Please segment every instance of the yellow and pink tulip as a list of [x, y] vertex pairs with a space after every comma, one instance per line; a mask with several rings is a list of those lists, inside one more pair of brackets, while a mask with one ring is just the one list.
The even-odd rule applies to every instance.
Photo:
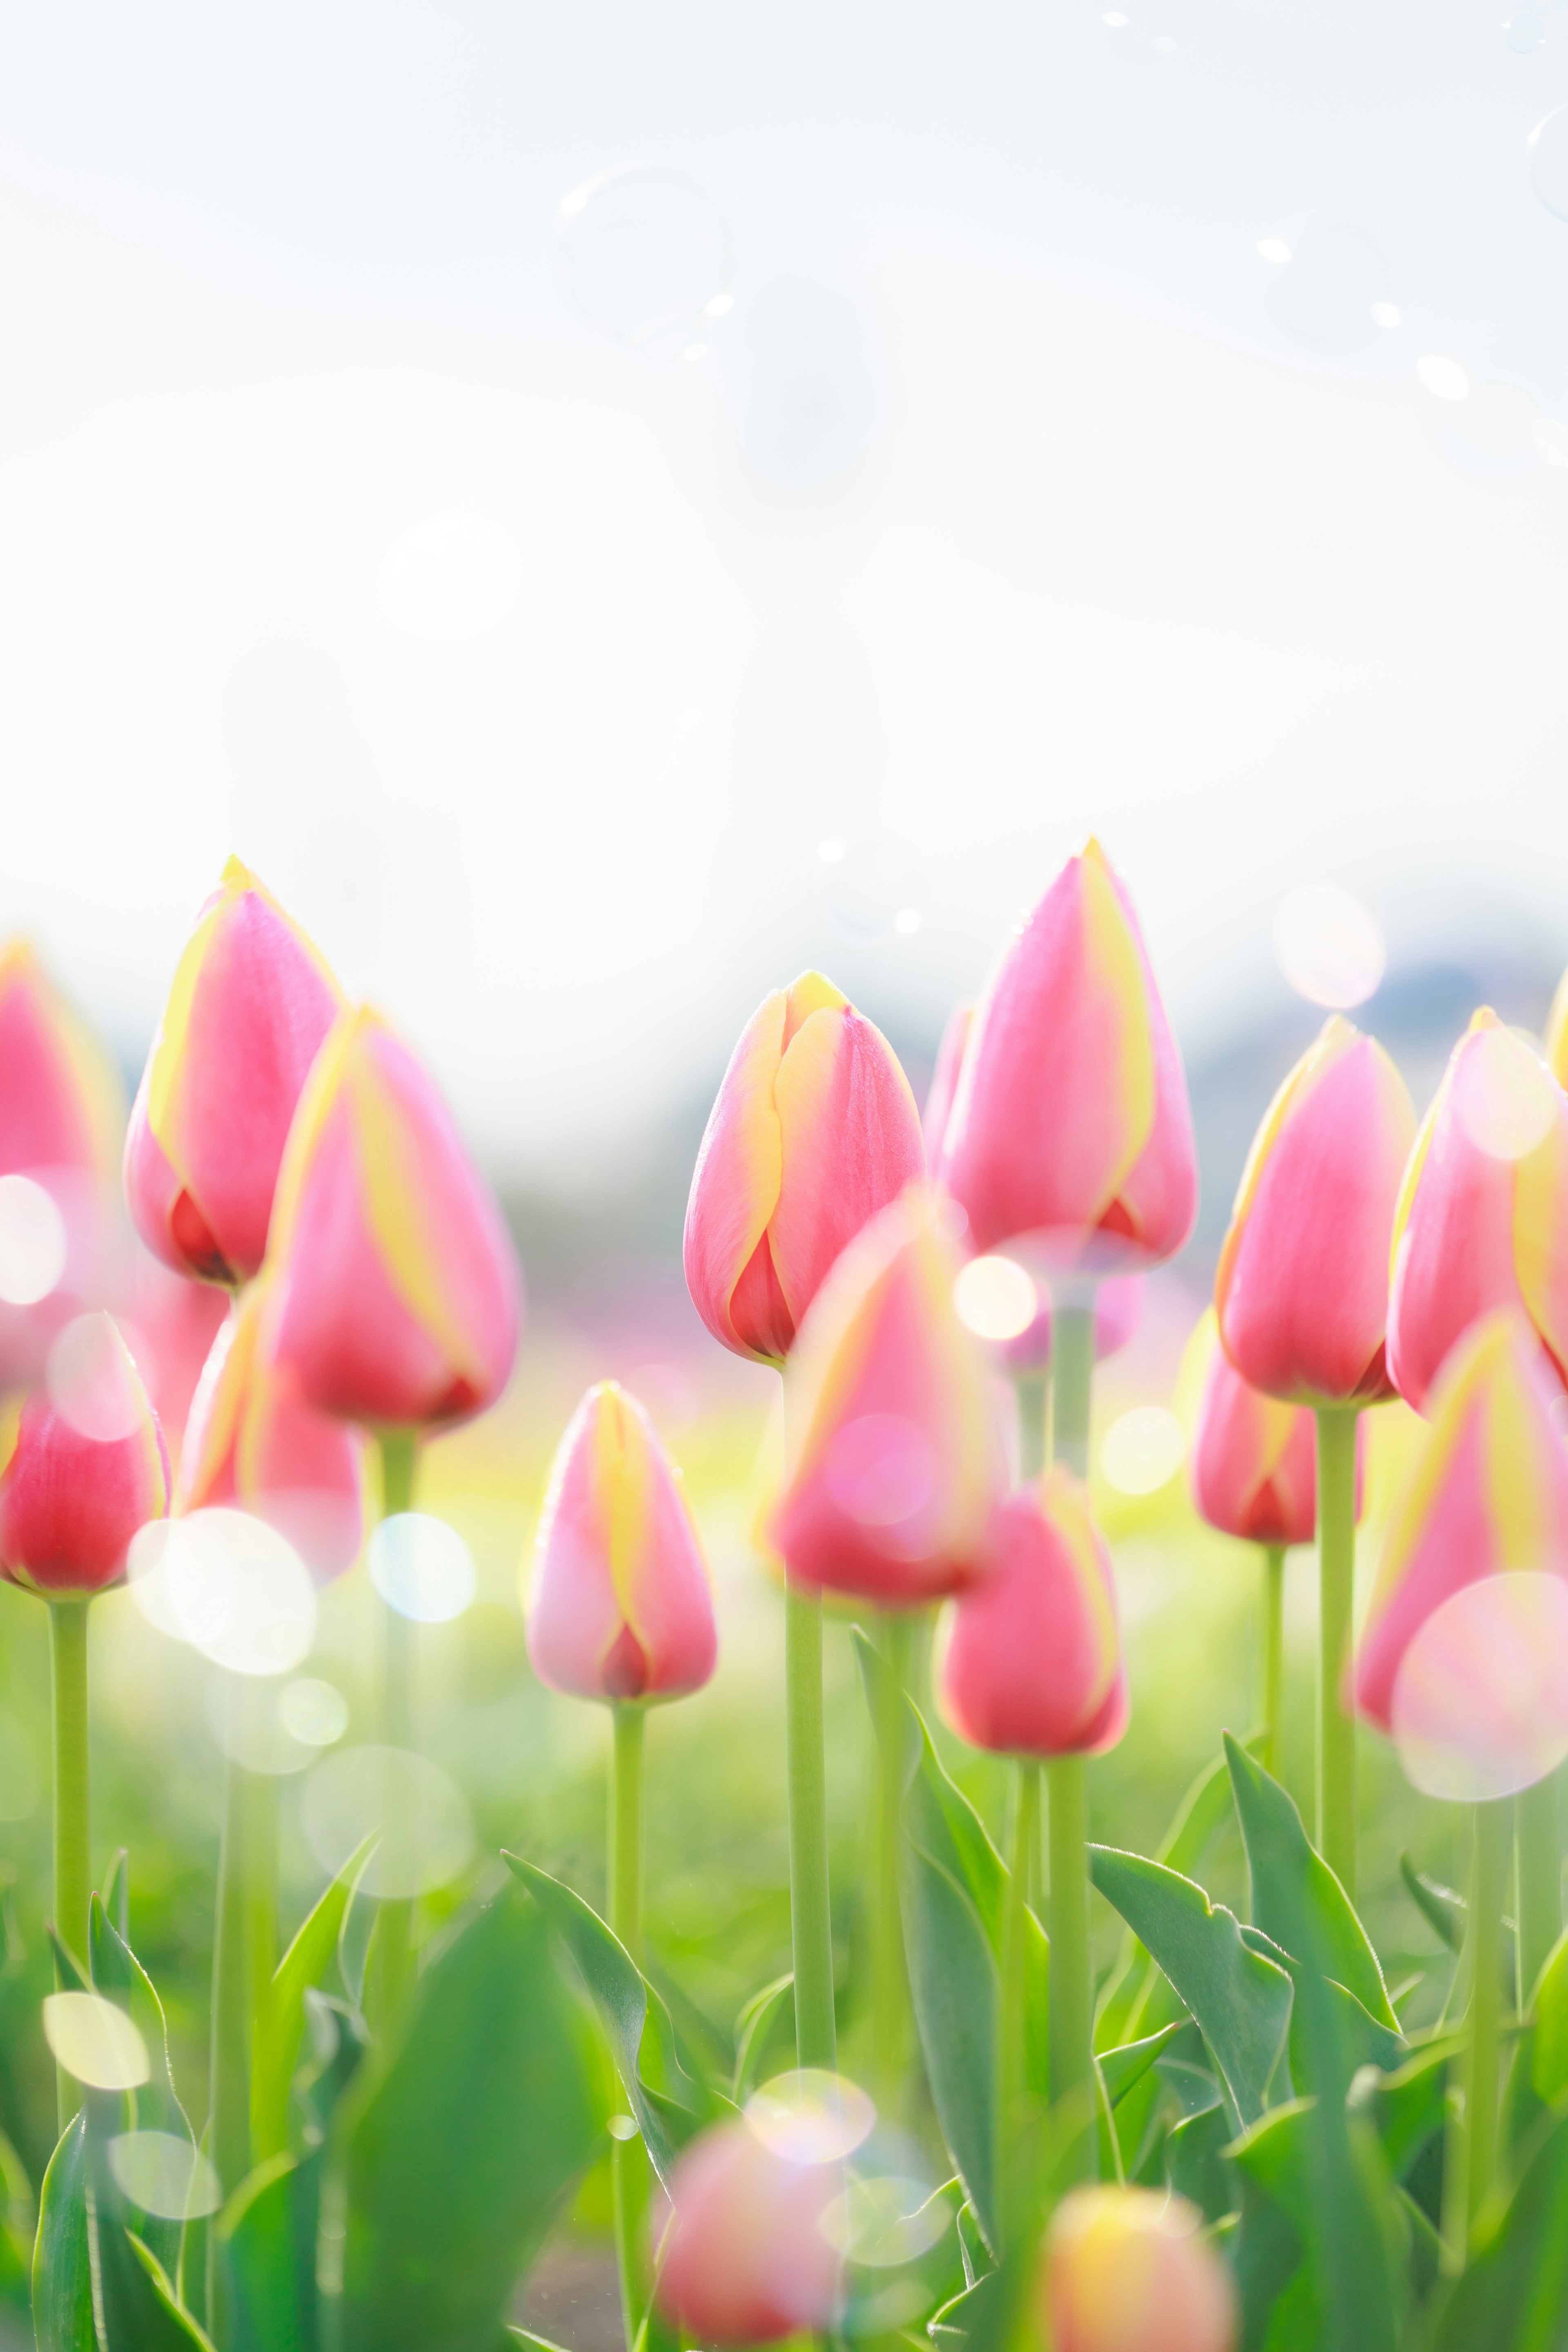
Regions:
[[79, 1374], [73, 1395], [36, 1391], [8, 1423], [8, 1449], [0, 1472], [0, 1573], [52, 1601], [85, 1599], [122, 1580], [131, 1540], [142, 1526], [168, 1513], [171, 1474], [161, 1429], [123, 1338], [109, 1316], [98, 1312], [73, 1328], [84, 1344], [75, 1349]]
[[[1206, 1313], [1194, 1339], [1194, 1354], [1202, 1360], [1202, 1385], [1194, 1434], [1188, 1458], [1190, 1491], [1198, 1514], [1218, 1531], [1267, 1548], [1310, 1544], [1315, 1533], [1317, 1454], [1315, 1420], [1310, 1410], [1270, 1397], [1244, 1381], [1220, 1346], [1213, 1309]], [[1357, 1507], [1359, 1516], [1363, 1451], [1358, 1427]]]

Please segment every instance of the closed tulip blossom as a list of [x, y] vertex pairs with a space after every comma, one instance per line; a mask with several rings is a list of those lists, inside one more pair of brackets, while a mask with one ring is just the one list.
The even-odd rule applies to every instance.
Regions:
[[364, 1008], [342, 1013], [310, 1075], [280, 1175], [268, 1274], [270, 1358], [301, 1401], [321, 1412], [389, 1432], [452, 1424], [480, 1412], [498, 1397], [512, 1369], [520, 1321], [521, 1286], [515, 1255], [498, 1205], [462, 1143], [447, 1107], [415, 1055], [374, 1013]]
[[742, 2347], [827, 2329], [838, 2302], [840, 2263], [828, 2234], [829, 2208], [842, 2193], [843, 2171], [837, 2164], [798, 2162], [764, 2143], [742, 2118], [708, 2129], [684, 2150], [670, 2181], [673, 2216], [656, 2288], [658, 2305], [668, 2319], [693, 2342], [721, 2347]]
[[915, 1605], [960, 1589], [989, 1566], [991, 1515], [1003, 1476], [999, 1441], [981, 1358], [952, 1304], [958, 1262], [934, 1197], [918, 1185], [878, 1218], [847, 1251], [816, 1300], [785, 1381], [786, 1474], [773, 1524], [773, 1541], [793, 1582], [855, 1594], [885, 1606]]
[[96, 1313], [72, 1328], [77, 1374], [58, 1402], [47, 1391], [32, 1395], [21, 1409], [0, 1480], [0, 1570], [8, 1580], [52, 1600], [85, 1599], [123, 1580], [130, 1540], [145, 1522], [163, 1517], [169, 1507], [170, 1474], [162, 1433], [125, 1342], [109, 1316]]
[[710, 1588], [700, 1541], [682, 1486], [640, 1403], [613, 1381], [591, 1387], [573, 1417], [557, 1452], [535, 1545], [528, 1617], [529, 1654], [541, 1679], [555, 1689], [611, 1702], [670, 1699], [696, 1690], [709, 1680], [716, 1660], [717, 1640]]
[[1205, 1316], [1194, 1344], [1205, 1362], [1195, 1430], [1187, 1458], [1192, 1499], [1203, 1518], [1218, 1531], [1267, 1548], [1310, 1544], [1316, 1530], [1316, 1431], [1312, 1411], [1266, 1395], [1243, 1380], [1219, 1345], [1212, 1308]]
[[1229, 2268], [1204, 2234], [1204, 2216], [1183, 2197], [1137, 2187], [1104, 2187], [1077, 2189], [1057, 2207], [1047, 2232], [1040, 2273], [1041, 2319], [1052, 2352], [1232, 2352], [1239, 2338], [1237, 2303]]
[[864, 1225], [925, 1169], [919, 1114], [901, 1066], [882, 1035], [823, 975], [809, 971], [763, 1001], [734, 1050], [707, 1126], [695, 1169], [685, 1223], [684, 1263], [689, 1293], [708, 1329], [736, 1353], [782, 1363], [814, 1297], [837, 1258]]
[[1086, 1490], [1068, 1471], [1054, 1467], [1037, 1484], [1010, 1495], [995, 1513], [993, 1572], [957, 1599], [939, 1685], [942, 1713], [952, 1728], [972, 1745], [1004, 1754], [1038, 1758], [1101, 1753], [1121, 1738], [1129, 1706], [1110, 1555], [1091, 1517]]
[[1389, 1375], [1407, 1402], [1423, 1412], [1445, 1358], [1470, 1324], [1500, 1307], [1512, 1307], [1526, 1315], [1559, 1379], [1568, 1378], [1568, 1097], [1532, 1052], [1483, 1007], [1458, 1044], [1410, 1156], [1394, 1222], [1388, 1349]]
[[319, 1581], [341, 1573], [354, 1563], [362, 1540], [363, 1440], [357, 1430], [309, 1406], [297, 1394], [293, 1378], [271, 1361], [265, 1326], [265, 1291], [256, 1287], [241, 1301], [217, 1334], [195, 1392], [181, 1451], [175, 1503], [182, 1513], [219, 1506], [237, 1507], [265, 1519], [287, 1537]]
[[1095, 1273], [1162, 1261], [1182, 1247], [1191, 1230], [1196, 1208], [1196, 1160], [1184, 1076], [1129, 898], [1094, 841], [1068, 863], [1006, 950], [975, 1014], [935, 1171], [968, 1216], [970, 1244], [983, 1253], [1027, 1236], [1053, 1266]]
[[124, 1182], [132, 1221], [149, 1248], [177, 1272], [232, 1286], [252, 1278], [263, 1262], [284, 1146], [308, 1072], [342, 1005], [341, 992], [317, 950], [237, 859], [231, 859], [184, 950], [134, 1105], [125, 1149]]

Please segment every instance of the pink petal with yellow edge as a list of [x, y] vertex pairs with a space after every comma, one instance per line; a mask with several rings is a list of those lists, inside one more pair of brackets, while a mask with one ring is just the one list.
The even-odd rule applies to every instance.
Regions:
[[938, 1164], [966, 1048], [973, 1030], [976, 1007], [973, 1000], [965, 1000], [955, 1006], [943, 1029], [932, 1077], [921, 1114], [922, 1135], [929, 1164], [934, 1169]]
[[118, 1378], [135, 1419], [125, 1435], [106, 1439], [84, 1434], [40, 1392], [27, 1401], [16, 1421], [15, 1440], [0, 1480], [0, 1570], [8, 1579], [50, 1596], [91, 1594], [122, 1580], [130, 1540], [142, 1524], [163, 1517], [169, 1508], [169, 1466], [161, 1430], [121, 1335], [106, 1315], [102, 1318]]
[[1564, 972], [1556, 989], [1550, 1011], [1543, 1041], [1543, 1052], [1546, 1062], [1559, 1084], [1568, 1087], [1568, 972]]
[[235, 1458], [240, 1419], [255, 1352], [261, 1294], [256, 1293], [227, 1318], [216, 1335], [196, 1386], [181, 1445], [174, 1507], [181, 1514], [233, 1501], [235, 1495]]
[[1184, 1067], [1157, 987], [1132, 907], [1119, 877], [1111, 878], [1139, 953], [1153, 1054], [1155, 1102], [1152, 1121], [1143, 1147], [1102, 1222], [1108, 1234], [1124, 1235], [1134, 1244], [1140, 1258], [1152, 1265], [1176, 1254], [1189, 1238], [1196, 1216], [1198, 1192], [1196, 1149]]
[[731, 1316], [731, 1298], [757, 1252], [778, 1198], [782, 1171], [782, 1148], [773, 1086], [783, 1056], [788, 993], [778, 990], [767, 996], [741, 1035], [725, 1073], [700, 1148], [687, 1210], [683, 1248], [685, 1274], [690, 1295], [707, 1328], [729, 1348], [768, 1360], [784, 1353], [793, 1331], [777, 1346], [781, 1333], [772, 1314], [760, 1326], [754, 1316], [737, 1326]]
[[68, 1167], [104, 1178], [113, 1170], [124, 1103], [110, 1058], [55, 988], [25, 942], [14, 941], [0, 950], [0, 1174]]
[[536, 1539], [527, 1614], [528, 1646], [534, 1670], [547, 1685], [582, 1697], [604, 1697], [603, 1671], [625, 1624], [612, 1573], [605, 1498], [600, 1486], [598, 1429], [605, 1391], [595, 1387], [581, 1402], [558, 1447]]
[[1515, 1166], [1514, 1178], [1513, 1267], [1521, 1299], [1560, 1379], [1568, 1383], [1568, 1097], [1563, 1098], [1551, 1134]]

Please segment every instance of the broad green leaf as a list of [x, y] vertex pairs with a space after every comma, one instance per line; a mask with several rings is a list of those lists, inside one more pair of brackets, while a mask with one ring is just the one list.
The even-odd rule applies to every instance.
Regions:
[[[125, 2293], [125, 2308], [137, 2314], [123, 2336], [109, 2322], [109, 2337], [112, 2352], [123, 2343], [129, 2352], [216, 2352], [211, 2339], [192, 2315], [181, 2306], [167, 2273], [151, 2249], [135, 2233], [121, 2233], [132, 2262], [146, 2283], [145, 2299]], [[106, 2279], [105, 2293], [106, 2315], [110, 2292]]]
[[1224, 2153], [1233, 2135], [1225, 2109], [1217, 2105], [1184, 2119], [1170, 2131], [1166, 2142], [1166, 2168], [1172, 2188], [1201, 2209], [1211, 2223], [1237, 2209], [1240, 2188], [1226, 2161]]
[[1368, 2114], [1380, 2137], [1392, 2176], [1398, 2181], [1405, 2180], [1423, 2150], [1445, 2127], [1449, 2065], [1463, 2045], [1461, 2036], [1454, 2035], [1426, 2045], [1391, 2071], [1358, 2080], [1352, 2089], [1352, 2104]]
[[114, 1926], [122, 1942], [130, 1945], [129, 1907], [129, 1853], [124, 1847], [117, 1850], [111, 1860], [104, 1883], [101, 1898], [105, 1916]]
[[258, 2006], [253, 2042], [251, 2095], [252, 2149], [257, 2163], [287, 2148], [289, 2096], [304, 2027], [306, 1991], [319, 1987], [335, 1954], [345, 1911], [377, 1836], [372, 1832], [347, 1860], [307, 1916], [275, 1970], [268, 2000]]
[[1568, 2092], [1568, 1935], [1565, 1931], [1544, 1963], [1533, 1991], [1531, 2004], [1534, 2024], [1531, 2060], [1531, 2079], [1537, 2096], [1546, 2105], [1556, 2105]]
[[1393, 2033], [1398, 2027], [1379, 1963], [1366, 1933], [1336, 1875], [1309, 1841], [1291, 1796], [1226, 1732], [1224, 1746], [1249, 1866], [1253, 1924], [1285, 1951], [1345, 1988], [1372, 2018]]
[[544, 2236], [562, 2195], [590, 2158], [598, 2134], [590, 2091], [587, 2023], [557, 1968], [555, 1932], [542, 1907], [509, 1888], [465, 1921], [422, 1969], [402, 2040], [379, 2066], [363, 2070], [343, 2103], [327, 2210], [342, 2218], [342, 2277], [334, 2338], [340, 2352], [494, 2352], [511, 2288]]
[[[941, 1765], [918, 1708], [905, 1692], [903, 1711], [897, 1716], [899, 1748], [894, 1760], [896, 1776], [904, 1791], [904, 1824], [909, 1836], [969, 1895], [994, 1952], [999, 1950], [1008, 1872], [980, 1818]], [[881, 1741], [891, 1712], [885, 1705], [889, 1670], [883, 1658], [858, 1627], [851, 1634], [865, 1685], [873, 1727]]]
[[[1302, 2264], [1302, 2242], [1282, 2207], [1251, 2178], [1242, 2172], [1240, 2224], [1230, 2253], [1241, 2307], [1241, 2352], [1261, 2352], [1281, 2297]], [[1316, 2315], [1315, 2290], [1311, 2305]]]
[[89, 1916], [89, 1941], [94, 1989], [127, 2010], [141, 2033], [153, 2064], [153, 2077], [135, 2093], [135, 2117], [137, 2127], [174, 2132], [194, 2141], [191, 2126], [174, 2084], [166, 2017], [159, 1995], [137, 1957], [111, 1922], [97, 1894], [92, 1896]]
[[1399, 1856], [1400, 1875], [1412, 1900], [1443, 1944], [1457, 1956], [1463, 1944], [1467, 1909], [1464, 1897], [1418, 1871], [1406, 1852]]
[[[300, 2168], [287, 2153], [275, 2155], [253, 2171], [230, 2198], [217, 2221], [219, 2334], [225, 2352], [315, 2352], [314, 2261], [301, 2262], [301, 2255], [313, 2255], [313, 2225], [310, 2242], [301, 2247]], [[310, 2200], [308, 2219], [314, 2225], [314, 2200]]]
[[86, 1991], [91, 1990], [89, 1970], [66, 1944], [52, 1923], [47, 1923], [47, 1930], [61, 1990]]
[[68, 2125], [52, 2156], [44, 2178], [33, 2266], [33, 2312], [38, 2352], [97, 2352], [92, 2302], [87, 2178], [86, 2116], [80, 2113]]
[[1100, 2053], [1097, 2062], [1112, 2107], [1117, 2106], [1142, 2079], [1163, 2050], [1182, 2029], [1178, 2021], [1142, 2039]]
[[574, 1891], [519, 1857], [505, 1853], [501, 1858], [535, 1899], [554, 1933], [563, 1941], [584, 1980], [611, 2048], [620, 2079], [654, 2168], [667, 2187], [676, 2154], [700, 2126], [726, 2111], [729, 2105], [689, 2076], [680, 2063], [669, 2011], [611, 1930]]
[[1196, 2021], [1223, 2078], [1237, 2116], [1246, 2124], [1262, 2114], [1267, 2088], [1287, 2036], [1291, 2003], [1290, 1979], [1279, 1966], [1247, 1948], [1233, 1913], [1211, 1904], [1201, 1887], [1177, 1872], [1138, 1856], [1092, 1845], [1089, 1853], [1093, 1883], [1145, 1945]]
[[[1279, 2208], [1301, 2242], [1320, 2315], [1320, 2334], [1303, 2340], [1326, 2352], [1394, 2352], [1396, 2336], [1392, 2272], [1401, 2229], [1379, 2147], [1369, 2122], [1350, 2123], [1342, 2105], [1310, 2097], [1274, 2108], [1226, 2151], [1231, 2162]], [[1277, 2317], [1262, 2340], [1273, 2344]], [[1298, 2303], [1308, 2301], [1306, 2289], [1296, 2289]]]
[[[1389, 2030], [1367, 2011], [1344, 1987], [1331, 1980], [1320, 1979], [1337, 2027], [1331, 2046], [1338, 2083], [1365, 2064], [1388, 2073], [1403, 2064], [1409, 2049], [1400, 2033]], [[1300, 1997], [1304, 1966], [1259, 1930], [1244, 1925], [1241, 1933], [1249, 1948], [1272, 1960], [1290, 1976], [1298, 1995], [1293, 2006], [1289, 2050], [1292, 2085], [1300, 2095], [1312, 2094], [1327, 2086], [1314, 2078], [1315, 2053], [1306, 2021], [1310, 2011]]]
[[742, 2105], [756, 2086], [776, 2024], [783, 2019], [793, 1996], [794, 1972], [780, 1977], [753, 1995], [742, 2010], [736, 2022], [735, 2042], [736, 2048], [731, 2093], [735, 2104]]
[[992, 2251], [999, 2245], [994, 2168], [996, 2122], [994, 2095], [996, 2014], [999, 1995], [995, 1958], [970, 1895], [934, 1859], [911, 1844], [901, 1860], [900, 1895], [911, 1996], [929, 2085], [945, 2143]]
[[1568, 2331], [1568, 2115], [1553, 2122], [1521, 2178], [1493, 2239], [1479, 2252], [1454, 2287], [1436, 2332], [1436, 2352], [1561, 2352]]

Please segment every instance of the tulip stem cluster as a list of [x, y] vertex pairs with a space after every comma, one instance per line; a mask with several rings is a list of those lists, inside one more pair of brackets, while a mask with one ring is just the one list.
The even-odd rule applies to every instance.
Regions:
[[1317, 1811], [1319, 1849], [1353, 1901], [1356, 1889], [1357, 1856], [1356, 1752], [1354, 1721], [1346, 1706], [1343, 1686], [1351, 1654], [1354, 1585], [1355, 1482], [1357, 1410], [1353, 1407], [1321, 1407], [1317, 1412], [1318, 1507], [1321, 1582], [1321, 1637]]
[[1460, 2097], [1449, 2106], [1444, 2182], [1443, 2237], [1446, 2267], [1461, 2271], [1473, 2244], [1476, 2219], [1493, 2180], [1497, 2156], [1500, 2077], [1500, 2032], [1503, 1993], [1503, 1934], [1513, 1807], [1505, 1798], [1483, 1802], [1472, 1808], [1472, 1849], [1462, 1973], [1469, 1990], [1468, 2029], [1459, 2066]]
[[[87, 1952], [90, 1883], [88, 1630], [88, 1601], [69, 1598], [49, 1603], [52, 1696], [52, 1759], [54, 1840], [54, 1907], [56, 1930], [71, 1954], [83, 1958]], [[62, 2131], [78, 2106], [74, 2087], [63, 2070], [57, 2070], [59, 2121]]]
[[1562, 1932], [1562, 1851], [1557, 1775], [1551, 1771], [1518, 1795], [1515, 1801], [1515, 1838], [1518, 1925], [1518, 2004], [1521, 2013], [1528, 2005], [1540, 1971]]
[[1264, 1585], [1261, 1669], [1260, 1719], [1267, 1738], [1260, 1759], [1272, 1777], [1279, 1778], [1282, 1751], [1282, 1717], [1284, 1682], [1284, 1597], [1286, 1547], [1276, 1544], [1263, 1548], [1262, 1558]]
[[[647, 1711], [638, 1705], [616, 1704], [612, 1706], [612, 1758], [609, 1788], [607, 1857], [609, 1927], [640, 1969], [643, 1963], [644, 1859], [644, 1738]], [[612, 2143], [612, 2182], [614, 2229], [626, 2336], [628, 2347], [637, 2343], [647, 2305], [648, 2290], [644, 2252], [649, 2190], [647, 2158], [640, 2138]]]

